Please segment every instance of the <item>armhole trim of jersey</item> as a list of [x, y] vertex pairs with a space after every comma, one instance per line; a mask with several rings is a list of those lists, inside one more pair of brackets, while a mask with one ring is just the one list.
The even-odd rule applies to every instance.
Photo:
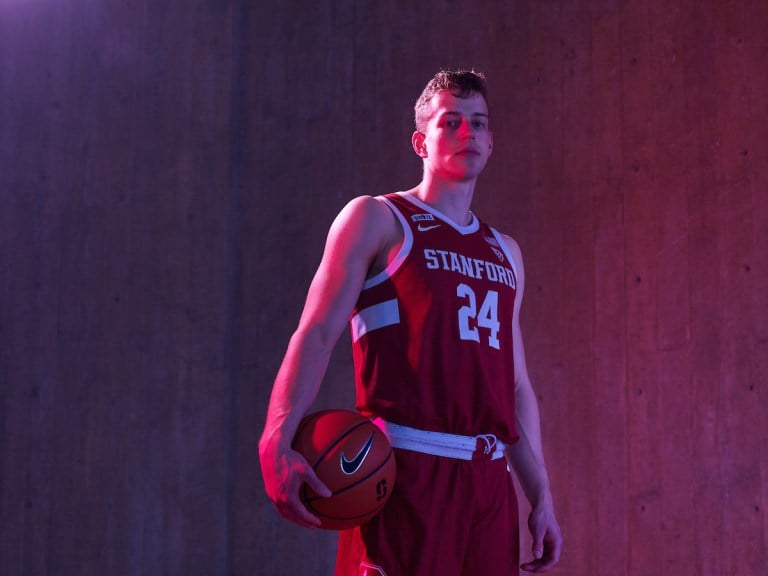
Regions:
[[364, 290], [373, 287], [389, 279], [401, 266], [410, 252], [413, 244], [413, 236], [412, 231], [407, 221], [404, 216], [390, 200], [381, 196], [375, 198], [385, 203], [395, 215], [398, 219], [402, 227], [404, 236], [402, 244], [396, 256], [383, 271], [372, 277], [364, 281], [362, 288]]
[[510, 252], [504, 239], [500, 233], [494, 227], [490, 227], [491, 231], [498, 242], [503, 252], [510, 263], [515, 279], [515, 287], [518, 283], [518, 277], [519, 275], [516, 266], [515, 261]]

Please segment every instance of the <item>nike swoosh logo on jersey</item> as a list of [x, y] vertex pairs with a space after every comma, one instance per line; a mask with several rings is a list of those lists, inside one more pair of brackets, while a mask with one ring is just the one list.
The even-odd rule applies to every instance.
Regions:
[[427, 231], [441, 226], [441, 224], [428, 225], [418, 224], [416, 228], [420, 231]]
[[375, 432], [372, 432], [370, 437], [365, 444], [353, 458], [348, 459], [342, 451], [340, 461], [342, 470], [345, 474], [352, 475], [361, 467], [371, 449], [374, 438]]

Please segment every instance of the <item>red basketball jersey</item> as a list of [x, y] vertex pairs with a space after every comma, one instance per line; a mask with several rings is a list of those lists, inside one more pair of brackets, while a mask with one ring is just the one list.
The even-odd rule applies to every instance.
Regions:
[[398, 254], [386, 270], [365, 282], [350, 319], [353, 345], [357, 407], [363, 414], [379, 416], [394, 423], [421, 429], [466, 435], [491, 434], [508, 443], [516, 441], [512, 323], [517, 277], [514, 263], [499, 233], [472, 215], [471, 224], [461, 227], [410, 194], [396, 193], [380, 197], [393, 211], [403, 226], [404, 240]]

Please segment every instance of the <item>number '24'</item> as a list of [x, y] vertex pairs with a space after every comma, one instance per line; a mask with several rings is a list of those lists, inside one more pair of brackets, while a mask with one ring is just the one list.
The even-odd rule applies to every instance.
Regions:
[[458, 311], [460, 339], [480, 342], [480, 328], [488, 329], [488, 345], [496, 349], [500, 348], [498, 337], [500, 325], [498, 318], [498, 292], [489, 289], [478, 310], [476, 293], [467, 285], [462, 283], [457, 286], [457, 296], [466, 302]]

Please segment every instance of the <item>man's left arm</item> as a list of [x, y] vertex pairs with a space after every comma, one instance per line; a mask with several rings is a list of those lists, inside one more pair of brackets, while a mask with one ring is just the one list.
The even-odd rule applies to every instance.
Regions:
[[554, 506], [543, 452], [538, 402], [527, 371], [522, 334], [519, 319], [524, 287], [524, 269], [519, 247], [510, 237], [504, 237], [510, 253], [514, 259], [517, 271], [517, 292], [515, 302], [513, 320], [513, 336], [515, 371], [515, 395], [516, 423], [519, 436], [519, 441], [507, 447], [506, 454], [532, 508], [527, 523], [533, 539], [533, 550], [534, 560], [522, 565], [522, 569], [531, 572], [546, 572], [556, 565], [559, 560], [562, 544], [561, 532], [554, 513]]

